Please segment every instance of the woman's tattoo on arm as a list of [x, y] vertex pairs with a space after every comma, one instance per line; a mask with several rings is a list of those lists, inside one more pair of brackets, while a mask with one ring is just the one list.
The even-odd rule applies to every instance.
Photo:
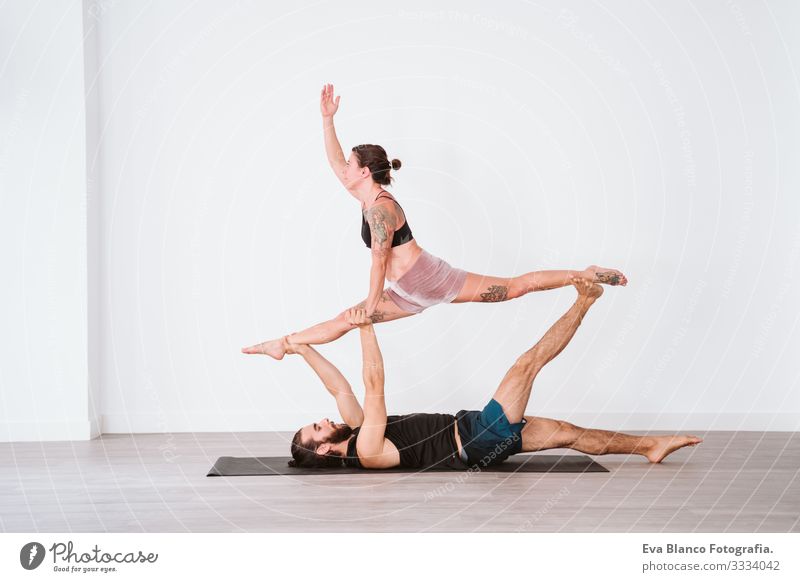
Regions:
[[483, 302], [495, 302], [506, 301], [508, 292], [508, 287], [500, 285], [491, 285], [486, 292], [480, 294], [481, 300]]
[[371, 230], [373, 243], [377, 243], [379, 246], [386, 242], [388, 238], [388, 230], [394, 230], [396, 223], [393, 213], [385, 208], [378, 206], [371, 209], [368, 214], [368, 220]]

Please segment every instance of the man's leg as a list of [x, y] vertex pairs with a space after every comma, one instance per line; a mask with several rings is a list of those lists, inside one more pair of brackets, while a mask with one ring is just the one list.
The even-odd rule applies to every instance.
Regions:
[[520, 356], [504, 377], [493, 398], [501, 405], [509, 423], [513, 424], [521, 422], [531, 393], [533, 381], [541, 368], [559, 354], [573, 337], [583, 318], [593, 303], [604, 292], [601, 286], [579, 279], [573, 282], [579, 294], [574, 304], [545, 334], [532, 348]]
[[[698, 444], [703, 440], [691, 435], [643, 436], [579, 427], [564, 421], [530, 416], [525, 416], [526, 423], [522, 431], [522, 453], [558, 448], [568, 448], [595, 455], [612, 454], [641, 454], [655, 464], [679, 448]], [[564, 349], [574, 335], [584, 316], [594, 302], [602, 293], [602, 288], [584, 281], [575, 281], [579, 294], [578, 298], [569, 311], [556, 322], [535, 346], [522, 355], [507, 373], [493, 398], [501, 405], [510, 423], [517, 423], [521, 421], [530, 396], [534, 379], [543, 366], [550, 361]]]
[[530, 416], [526, 416], [526, 424], [522, 431], [522, 452], [531, 452], [559, 448], [568, 448], [592, 455], [617, 454], [641, 454], [653, 463], [657, 463], [676, 450], [685, 446], [693, 446], [703, 441], [699, 437], [688, 435], [646, 436], [579, 427], [565, 421]]

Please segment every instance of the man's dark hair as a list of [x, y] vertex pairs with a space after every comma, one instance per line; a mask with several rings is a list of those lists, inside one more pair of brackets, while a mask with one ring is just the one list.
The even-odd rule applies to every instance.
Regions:
[[317, 446], [323, 443], [317, 443], [313, 439], [303, 442], [301, 434], [302, 429], [297, 431], [292, 440], [291, 447], [291, 454], [293, 458], [288, 462], [289, 467], [310, 468], [319, 468], [340, 467], [343, 463], [343, 458], [337, 453], [330, 453], [323, 455], [316, 453]]

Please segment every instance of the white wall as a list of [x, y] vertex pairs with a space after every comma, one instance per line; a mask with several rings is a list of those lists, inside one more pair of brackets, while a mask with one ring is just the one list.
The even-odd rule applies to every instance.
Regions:
[[[358, 236], [359, 207], [337, 184], [325, 163], [318, 108], [319, 87], [331, 81], [342, 96], [336, 121], [345, 150], [360, 142], [380, 143], [404, 162], [394, 187], [421, 246], [468, 270], [507, 275], [539, 268], [582, 267], [594, 262], [624, 268], [632, 281], [627, 289], [609, 289], [569, 349], [539, 377], [529, 411], [612, 427], [798, 428], [797, 355], [800, 344], [793, 290], [798, 282], [798, 164], [797, 7], [789, 2], [645, 5], [572, 3], [567, 9], [515, 1], [498, 8], [485, 2], [403, 3], [404, 9], [372, 2], [292, 4], [173, 2], [165, 4], [115, 3], [102, 13], [103, 253], [105, 431], [291, 429], [313, 418], [335, 413], [328, 396], [296, 358], [279, 362], [241, 355], [238, 348], [313, 324], [360, 300], [367, 291], [369, 257]], [[391, 411], [452, 411], [483, 406], [509, 365], [570, 303], [573, 291], [561, 290], [501, 305], [440, 306], [412, 319], [378, 328], [388, 363], [388, 400]], [[354, 334], [322, 350], [359, 385], [358, 337]]]
[[34, 3], [19, 1], [4, 2], [0, 8], [0, 263], [3, 272], [0, 297], [0, 441], [88, 439], [100, 429], [91, 414], [87, 397], [88, 368], [87, 355], [87, 300], [85, 134], [82, 15], [81, 1], [49, 1]]
[[[631, 281], [627, 289], [608, 289], [568, 349], [538, 377], [528, 412], [606, 428], [799, 429], [797, 295], [800, 242], [798, 71], [798, 9], [792, 2], [643, 5], [618, 2], [558, 4], [454, 2], [386, 4], [207, 2], [138, 3], [106, 1], [86, 4], [96, 24], [97, 106], [89, 112], [89, 172], [97, 191], [96, 270], [97, 365], [105, 432], [288, 430], [321, 416], [336, 415], [329, 397], [298, 360], [278, 361], [239, 354], [240, 347], [311, 325], [362, 299], [367, 290], [369, 255], [359, 239], [359, 207], [338, 184], [325, 162], [318, 107], [321, 84], [332, 81], [342, 98], [336, 125], [345, 151], [362, 142], [380, 143], [404, 164], [394, 186], [420, 245], [463, 269], [498, 275], [595, 263], [623, 268]], [[377, 328], [387, 362], [387, 396], [391, 413], [483, 407], [508, 366], [569, 306], [573, 292], [567, 288], [502, 304], [438, 306], [423, 315]], [[352, 334], [322, 349], [359, 386], [358, 337]]]

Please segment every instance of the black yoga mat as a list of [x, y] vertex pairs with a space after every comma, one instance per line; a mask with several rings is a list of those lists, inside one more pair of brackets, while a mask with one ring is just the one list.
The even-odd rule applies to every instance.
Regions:
[[[294, 475], [333, 475], [363, 473], [417, 473], [418, 469], [397, 468], [375, 470], [345, 467], [309, 469], [289, 467], [287, 463], [290, 457], [220, 457], [208, 473], [208, 477], [219, 476]], [[487, 468], [477, 467], [473, 471], [500, 473], [539, 473], [556, 472], [563, 473], [610, 472], [606, 468], [585, 455], [560, 455], [516, 454], [502, 463]], [[447, 469], [429, 469], [425, 472], [460, 472]]]

